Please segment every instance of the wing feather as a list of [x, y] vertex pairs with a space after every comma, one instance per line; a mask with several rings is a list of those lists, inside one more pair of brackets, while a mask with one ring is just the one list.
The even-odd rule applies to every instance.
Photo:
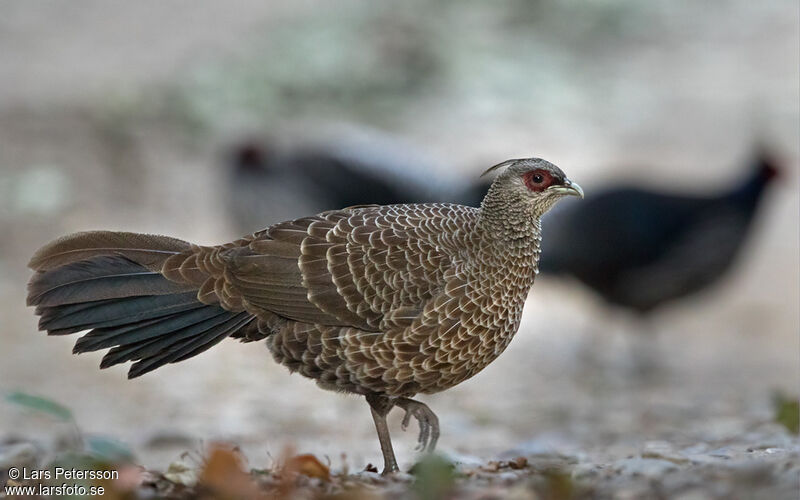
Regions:
[[328, 212], [275, 225], [253, 236], [224, 247], [196, 247], [191, 261], [187, 256], [182, 263], [178, 257], [168, 259], [165, 273], [182, 280], [196, 280], [201, 272], [210, 277], [200, 293], [214, 293], [222, 303], [240, 304], [251, 313], [275, 314], [297, 321], [330, 326], [353, 327], [370, 333], [407, 326], [445, 285], [445, 273], [459, 262], [478, 214], [477, 209], [449, 204], [421, 204], [417, 205], [375, 206]]

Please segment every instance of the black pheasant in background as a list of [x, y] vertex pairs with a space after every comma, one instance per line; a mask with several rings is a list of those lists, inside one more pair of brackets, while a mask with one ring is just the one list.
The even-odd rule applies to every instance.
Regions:
[[745, 242], [766, 189], [777, 176], [778, 170], [771, 156], [761, 151], [753, 160], [745, 176], [731, 187], [717, 192], [693, 196], [660, 192], [643, 188], [629, 187], [591, 190], [591, 194], [582, 204], [566, 204], [544, 221], [542, 259], [540, 268], [543, 273], [570, 275], [589, 287], [609, 303], [645, 314], [668, 302], [702, 290], [715, 283], [731, 267]]
[[227, 177], [227, 205], [234, 223], [241, 232], [252, 232], [273, 223], [311, 213], [316, 213], [336, 207], [370, 204], [390, 205], [404, 203], [448, 202], [477, 207], [489, 188], [489, 182], [465, 182], [462, 176], [437, 175], [443, 168], [395, 139], [382, 135], [370, 134], [355, 139], [351, 136], [334, 142], [298, 145], [293, 147], [278, 147], [267, 140], [251, 139], [236, 144], [227, 151], [223, 160]]

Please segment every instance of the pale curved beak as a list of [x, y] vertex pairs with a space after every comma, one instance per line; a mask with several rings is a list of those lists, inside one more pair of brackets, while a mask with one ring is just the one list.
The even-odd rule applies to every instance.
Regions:
[[577, 196], [584, 199], [584, 192], [582, 188], [576, 183], [566, 178], [563, 185], [555, 185], [547, 188], [560, 194], [567, 195]]

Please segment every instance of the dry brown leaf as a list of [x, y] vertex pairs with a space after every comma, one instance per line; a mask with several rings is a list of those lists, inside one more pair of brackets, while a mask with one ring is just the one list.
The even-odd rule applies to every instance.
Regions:
[[239, 454], [225, 445], [214, 444], [199, 478], [198, 487], [209, 490], [214, 498], [256, 499], [261, 497], [258, 487], [250, 475], [244, 471]]
[[301, 474], [311, 477], [318, 478], [326, 481], [330, 480], [330, 471], [328, 467], [320, 462], [313, 454], [304, 454], [295, 456], [287, 460], [284, 466], [284, 472], [290, 475]]
[[124, 465], [119, 468], [118, 473], [118, 478], [115, 480], [102, 480], [92, 484], [96, 486], [102, 486], [104, 490], [103, 496], [104, 500], [121, 500], [131, 498], [136, 498], [136, 491], [142, 485], [144, 478], [144, 472], [142, 468], [132, 465]]

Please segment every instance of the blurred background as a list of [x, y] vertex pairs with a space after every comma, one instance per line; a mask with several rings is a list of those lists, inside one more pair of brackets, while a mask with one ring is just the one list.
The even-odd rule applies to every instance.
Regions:
[[[445, 393], [424, 398], [442, 419], [441, 449], [452, 454], [485, 458], [511, 451], [624, 456], [658, 442], [677, 448], [776, 446], [790, 437], [774, 419], [774, 394], [797, 398], [800, 377], [798, 233], [798, 169], [800, 126], [798, 5], [792, 0], [706, 2], [610, 0], [591, 1], [519, 0], [491, 4], [475, 0], [397, 3], [300, 1], [227, 3], [206, 1], [131, 2], [100, 0], [62, 2], [3, 1], [0, 37], [0, 390], [36, 394], [67, 406], [84, 432], [115, 437], [131, 448], [139, 462], [156, 469], [216, 438], [238, 443], [254, 466], [263, 466], [287, 446], [349, 464], [358, 469], [381, 458], [367, 407], [361, 399], [330, 393], [273, 363], [265, 346], [227, 342], [198, 357], [129, 382], [122, 366], [99, 372], [100, 353], [71, 356], [74, 337], [45, 338], [24, 301], [28, 258], [37, 247], [65, 233], [99, 228], [167, 234], [201, 244], [222, 243], [282, 219], [338, 207], [361, 195], [400, 201], [479, 201], [479, 173], [507, 158], [539, 156], [558, 164], [592, 196], [623, 185], [708, 199], [726, 197], [754, 171], [754, 156], [761, 147], [781, 173], [760, 194], [751, 226], [735, 221], [736, 258], [702, 293], [667, 302], [646, 315], [613, 305], [569, 275], [539, 277], [528, 301], [522, 327], [508, 351], [481, 374]], [[65, 430], [0, 401], [0, 444], [31, 440], [40, 449], [57, 448]], [[400, 411], [391, 422], [400, 463], [412, 462], [415, 433], [399, 431]], [[703, 266], [715, 266], [716, 243], [707, 244]]]

